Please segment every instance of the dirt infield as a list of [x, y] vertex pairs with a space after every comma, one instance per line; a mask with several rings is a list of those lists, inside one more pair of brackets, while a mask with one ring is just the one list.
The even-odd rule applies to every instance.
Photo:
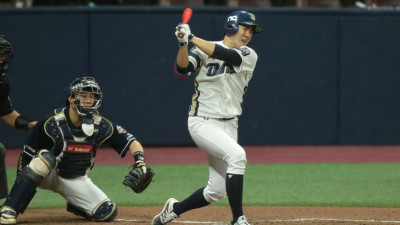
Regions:
[[[268, 224], [299, 225], [313, 225], [317, 224], [336, 225], [365, 225], [388, 224], [400, 224], [400, 208], [318, 207], [267, 207], [249, 206], [243, 208], [250, 223], [254, 225]], [[287, 147], [278, 146], [276, 147], [246, 147], [247, 154], [249, 163], [325, 163], [330, 162], [363, 163], [367, 162], [390, 163], [400, 162], [400, 147], [396, 146], [370, 147], [345, 146], [335, 147], [329, 146], [323, 147], [319, 146]], [[205, 153], [194, 147], [170, 147], [168, 148], [146, 148], [146, 157], [149, 164], [180, 164], [206, 163]], [[62, 209], [29, 209], [18, 217], [18, 224], [93, 224]], [[178, 221], [169, 224], [202, 224], [228, 225], [231, 218], [230, 207], [216, 206], [209, 206], [185, 213]], [[116, 220], [106, 224], [150, 224], [153, 216], [160, 212], [162, 206], [155, 207], [119, 207], [119, 212]], [[120, 160], [111, 149], [102, 149], [96, 156], [96, 165], [119, 164], [129, 164], [133, 161], [130, 157]], [[7, 153], [6, 166], [12, 166], [16, 165], [16, 158], [19, 154], [20, 150], [12, 150]]]
[[[315, 224], [338, 225], [363, 225], [392, 224], [400, 224], [400, 208], [366, 208], [344, 207], [260, 207], [253, 206], [243, 208], [250, 223], [254, 225], [269, 224], [298, 225]], [[64, 209], [50, 209], [42, 210], [37, 209], [33, 210], [28, 210], [19, 217], [18, 224], [61, 224], [93, 224], [93, 222], [89, 222], [69, 213]], [[194, 224], [203, 225], [207, 224], [224, 225], [228, 225], [230, 220], [230, 210], [228, 207], [216, 206], [210, 206], [191, 211], [184, 214], [176, 222], [170, 223], [171, 225], [178, 224]], [[159, 213], [162, 207], [119, 207], [119, 213], [116, 220], [107, 224], [117, 225], [125, 224], [129, 225], [138, 224], [150, 224], [153, 216]]]

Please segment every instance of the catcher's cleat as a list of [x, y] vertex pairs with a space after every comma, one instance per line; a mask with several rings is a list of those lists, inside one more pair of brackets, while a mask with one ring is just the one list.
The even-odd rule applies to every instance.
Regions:
[[234, 225], [250, 225], [250, 223], [248, 223], [245, 216], [243, 214], [242, 217], [241, 215], [235, 223], [232, 222], [231, 224]]
[[179, 217], [173, 212], [173, 205], [179, 201], [175, 200], [177, 199], [171, 198], [167, 200], [161, 213], [155, 216], [152, 221], [152, 225], [163, 225], [168, 223], [177, 218]]
[[67, 211], [74, 214], [74, 215], [81, 216], [87, 219], [89, 219], [88, 215], [83, 211], [84, 210], [79, 209], [68, 202], [67, 203]]
[[0, 211], [1, 217], [0, 223], [3, 224], [14, 224], [18, 223], [16, 221], [17, 214], [13, 208], [7, 206], [3, 206]]

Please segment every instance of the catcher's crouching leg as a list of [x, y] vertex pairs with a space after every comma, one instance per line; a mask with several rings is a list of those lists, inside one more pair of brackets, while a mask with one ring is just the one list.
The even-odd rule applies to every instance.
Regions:
[[[50, 170], [54, 168], [56, 164], [56, 160], [53, 154], [46, 150], [41, 150], [38, 155], [34, 158], [32, 160], [27, 166], [23, 167], [21, 171], [17, 175], [17, 177], [8, 197], [2, 208], [2, 212], [5, 208], [8, 212], [11, 210], [15, 212], [15, 217], [13, 220], [17, 217], [19, 213], [23, 213], [30, 202], [35, 195], [37, 186], [40, 184], [44, 177], [49, 174]], [[1, 221], [10, 219], [2, 215]]]
[[94, 221], [101, 222], [99, 221], [106, 222], [110, 222], [114, 220], [116, 218], [118, 211], [117, 207], [115, 203], [108, 199], [107, 200], [103, 202], [97, 207], [93, 210], [92, 217], [93, 221]]

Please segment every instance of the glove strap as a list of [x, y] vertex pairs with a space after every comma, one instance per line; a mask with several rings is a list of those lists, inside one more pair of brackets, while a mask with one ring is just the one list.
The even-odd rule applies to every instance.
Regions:
[[190, 42], [195, 36], [195, 35], [191, 33], [188, 37], [188, 42]]
[[195, 35], [191, 33], [188, 37], [188, 41], [188, 42], [181, 42], [179, 44], [179, 48], [182, 48], [188, 45], [188, 43], [189, 42], [195, 37]]
[[145, 161], [144, 154], [144, 153], [140, 151], [136, 151], [133, 155], [133, 156], [135, 160], [135, 162], [143, 162]]

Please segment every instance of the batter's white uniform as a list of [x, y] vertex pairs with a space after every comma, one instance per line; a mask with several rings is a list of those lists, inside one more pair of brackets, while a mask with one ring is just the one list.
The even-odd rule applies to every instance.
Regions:
[[[204, 196], [209, 203], [213, 202], [225, 197], [226, 193], [225, 183], [226, 173], [242, 175], [244, 174], [247, 161], [244, 149], [237, 143], [238, 135], [238, 117], [242, 112], [242, 107], [243, 97], [253, 73], [258, 57], [255, 51], [249, 47], [244, 46], [234, 50], [239, 53], [242, 59], [241, 65], [235, 66], [228, 64], [224, 61], [212, 58], [207, 55], [196, 47], [191, 50], [189, 54], [189, 60], [193, 65], [197, 73], [195, 80], [195, 92], [192, 98], [192, 103], [189, 111], [188, 128], [192, 138], [197, 145], [208, 153], [209, 175], [209, 179], [208, 184], [204, 191]], [[222, 41], [213, 42], [226, 48]]]

